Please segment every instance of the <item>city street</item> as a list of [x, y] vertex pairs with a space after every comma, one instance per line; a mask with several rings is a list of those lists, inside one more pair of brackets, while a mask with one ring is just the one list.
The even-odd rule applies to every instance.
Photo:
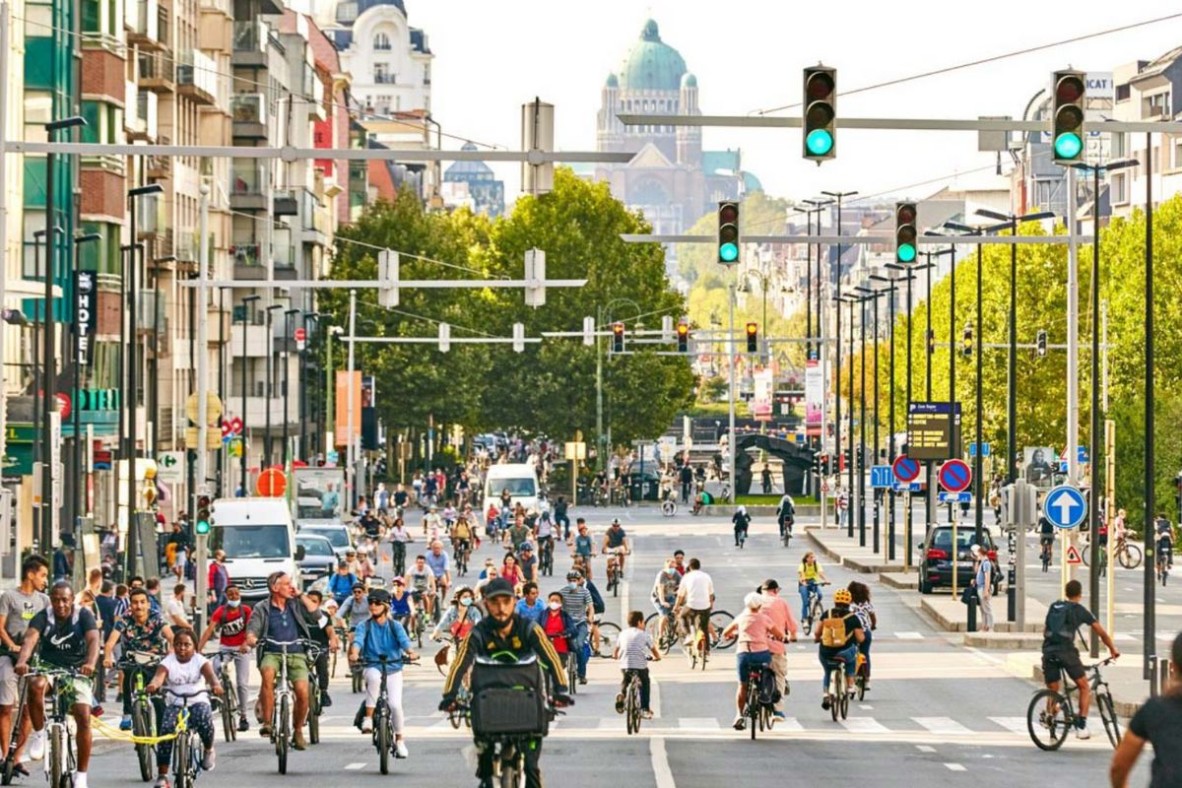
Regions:
[[[1093, 786], [1103, 779], [1112, 750], [1099, 727], [1089, 742], [1070, 740], [1058, 754], [1036, 750], [1025, 729], [1025, 713], [1034, 685], [1006, 672], [1004, 655], [967, 649], [933, 629], [914, 609], [914, 593], [871, 584], [880, 624], [875, 636], [873, 687], [865, 702], [852, 704], [848, 720], [835, 724], [820, 707], [820, 670], [812, 641], [790, 645], [788, 719], [754, 742], [731, 728], [735, 682], [733, 650], [718, 653], [705, 672], [692, 670], [676, 649], [653, 667], [655, 720], [645, 722], [638, 737], [626, 735], [623, 718], [612, 709], [618, 671], [610, 660], [592, 660], [589, 685], [579, 688], [575, 706], [552, 727], [542, 762], [544, 774], [557, 785], [717, 786], [736, 775], [793, 773], [827, 785], [851, 779], [865, 785], [943, 786], [958, 779], [974, 785], [1004, 780], [1010, 785], [1038, 785], [1053, 767], [1055, 779]], [[792, 580], [802, 549], [796, 540], [788, 550], [778, 544], [773, 523], [757, 521], [745, 549], [734, 549], [729, 522], [680, 515], [667, 520], [652, 508], [583, 511], [598, 534], [618, 514], [635, 543], [619, 598], [608, 597], [607, 620], [619, 622], [628, 607], [649, 611], [648, 592], [661, 562], [678, 547], [699, 558], [716, 583], [717, 607], [738, 613], [743, 595], [771, 576], [783, 582], [794, 610], [799, 607]], [[351, 781], [380, 780], [371, 741], [350, 725], [358, 700], [340, 677], [333, 684], [334, 705], [322, 718], [322, 743], [291, 757], [287, 778], [278, 777], [274, 752], [252, 731], [231, 744], [219, 743], [219, 767], [199, 780], [206, 786], [260, 785], [280, 778], [296, 786], [321, 786], [343, 774]], [[476, 785], [464, 753], [471, 740], [435, 711], [441, 679], [432, 665], [409, 669], [405, 702], [410, 759], [393, 762], [394, 779], [428, 780], [437, 785]], [[136, 782], [126, 745], [102, 744], [91, 771], [95, 785]], [[855, 576], [839, 568], [827, 566], [826, 598]], [[558, 561], [556, 577], [542, 582], [545, 590], [559, 586], [566, 561]], [[485, 545], [480, 556], [496, 554]]]

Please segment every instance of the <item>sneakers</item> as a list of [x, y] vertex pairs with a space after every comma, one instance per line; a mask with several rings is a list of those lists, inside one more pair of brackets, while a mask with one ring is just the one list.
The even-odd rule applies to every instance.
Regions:
[[31, 760], [41, 760], [44, 756], [46, 748], [46, 737], [45, 730], [43, 729], [38, 731], [34, 731], [29, 739], [28, 746], [28, 755]]
[[104, 708], [100, 704], [96, 704], [91, 706], [91, 717], [102, 717], [104, 713]]
[[171, 788], [170, 784], [167, 777], [160, 777], [154, 784], [154, 788]]
[[130, 731], [133, 727], [133, 723], [131, 715], [123, 715], [118, 728], [122, 731]]
[[831, 699], [829, 695], [825, 695], [822, 700], [821, 706], [823, 710], [828, 711], [831, 707]]
[[786, 718], [784, 713], [780, 711], [773, 711], [773, 719], [776, 721], [784, 721]]
[[579, 676], [578, 681], [579, 685], [586, 685], [588, 680], [585, 676]]
[[362, 733], [372, 733], [373, 729], [373, 721], [372, 717], [366, 716], [362, 721], [361, 729]]
[[625, 706], [624, 697], [622, 693], [616, 695], [615, 702], [615, 709], [618, 714], [622, 714], [625, 710]]
[[293, 750], [302, 751], [307, 748], [307, 743], [302, 729], [297, 729], [294, 734], [292, 744]]
[[404, 740], [397, 740], [395, 743], [395, 757], [401, 759], [406, 759], [408, 756], [408, 749]]
[[646, 709], [641, 712], [642, 718], [646, 720], [650, 720], [654, 718], [654, 713], [650, 710]]
[[745, 730], [746, 724], [746, 719], [742, 716], [737, 716], [733, 723], [733, 728], [738, 731]]
[[250, 726], [248, 721], [246, 717], [241, 717], [238, 723], [237, 730], [240, 732], [245, 732], [249, 730]]
[[74, 778], [72, 784], [75, 788], [88, 788], [87, 772], [77, 771], [74, 774]]
[[321, 693], [321, 700], [320, 698], [322, 708], [327, 708], [332, 706], [332, 700], [328, 693], [325, 691]]
[[215, 749], [211, 747], [203, 753], [203, 756], [201, 764], [204, 771], [211, 771], [215, 768], [216, 758], [216, 754]]
[[1091, 735], [1089, 729], [1087, 728], [1086, 721], [1081, 724], [1078, 723], [1075, 731], [1076, 738], [1080, 740], [1085, 740], [1090, 739]]
[[270, 738], [272, 735], [272, 730], [270, 724], [262, 724], [259, 729], [260, 737], [265, 738]]

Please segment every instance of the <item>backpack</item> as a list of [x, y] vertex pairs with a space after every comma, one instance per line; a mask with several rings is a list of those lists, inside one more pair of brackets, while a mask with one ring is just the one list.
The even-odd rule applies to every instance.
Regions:
[[990, 560], [991, 572], [990, 582], [993, 588], [999, 588], [1004, 578], [1004, 574], [998, 565], [998, 561]]
[[1060, 646], [1073, 646], [1076, 634], [1075, 629], [1071, 627], [1069, 621], [1070, 603], [1062, 600], [1055, 602], [1049, 607], [1044, 626], [1044, 639], [1047, 645]]
[[848, 635], [845, 621], [854, 614], [850, 613], [844, 616], [836, 617], [831, 614], [822, 620], [821, 639], [821, 644], [826, 647], [833, 648], [843, 648], [847, 645]]

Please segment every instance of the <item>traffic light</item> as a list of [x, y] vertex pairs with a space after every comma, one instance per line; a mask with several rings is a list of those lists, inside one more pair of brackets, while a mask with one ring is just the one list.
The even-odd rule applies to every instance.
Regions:
[[804, 93], [803, 110], [803, 155], [805, 159], [819, 162], [835, 157], [835, 133], [836, 69], [822, 66], [804, 67], [803, 76]]
[[678, 353], [688, 353], [689, 326], [687, 322], [679, 322], [676, 328]]
[[1036, 347], [1037, 345], [1037, 354], [1040, 358], [1046, 356], [1047, 348], [1047, 332], [1044, 330], [1039, 330], [1037, 334]]
[[934, 354], [935, 350], [935, 337], [934, 330], [929, 328], [926, 332], [927, 346], [927, 351], [929, 355]]
[[896, 206], [896, 263], [914, 263], [917, 256], [917, 248], [916, 244], [917, 236], [916, 224], [917, 216], [917, 205], [912, 202], [899, 202]]
[[746, 349], [748, 353], [754, 353], [758, 351], [758, 324], [754, 322], [748, 322], [746, 325]]
[[973, 351], [973, 328], [972, 323], [968, 323], [965, 327], [963, 337], [963, 355], [967, 357], [972, 355]]
[[831, 461], [829, 454], [823, 454], [818, 457], [818, 465], [820, 473], [827, 476], [832, 474]]
[[1054, 71], [1053, 80], [1053, 151], [1055, 163], [1066, 165], [1074, 164], [1082, 160], [1084, 150], [1085, 86], [1085, 72], [1072, 70]]
[[718, 208], [718, 262], [724, 265], [732, 265], [738, 262], [740, 252], [739, 247], [739, 203], [735, 201], [721, 201]]
[[212, 522], [211, 501], [209, 495], [200, 495], [197, 500], [197, 510], [195, 526], [195, 533], [199, 536], [208, 535], [210, 531]]
[[612, 324], [612, 353], [622, 353], [624, 350], [624, 341], [625, 327], [623, 322], [616, 322]]
[[399, 305], [400, 297], [399, 287], [400, 269], [400, 262], [399, 253], [388, 249], [379, 252], [378, 259], [378, 299], [379, 305], [385, 308], [394, 308]]

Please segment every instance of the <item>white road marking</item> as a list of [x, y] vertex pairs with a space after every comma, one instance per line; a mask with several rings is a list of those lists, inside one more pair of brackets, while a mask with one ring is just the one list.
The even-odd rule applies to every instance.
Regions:
[[890, 732], [888, 728], [883, 725], [872, 718], [860, 717], [855, 717], [848, 719], [839, 721], [842, 726], [848, 731], [855, 733], [885, 733]]
[[921, 726], [936, 734], [970, 734], [971, 732], [967, 727], [947, 717], [914, 717], [913, 720]]
[[929, 745], [916, 745], [916, 749], [921, 752], [930, 754], [936, 752], [936, 748]]
[[774, 721], [773, 731], [796, 732], [800, 732], [804, 730], [803, 726], [797, 718], [793, 717], [786, 717], [786, 719]]
[[1028, 734], [1027, 719], [1024, 717], [988, 717], [989, 720], [1011, 732], [1024, 734]]
[[661, 703], [660, 682], [654, 678], [650, 678], [650, 709], [655, 719], [661, 718]]
[[678, 720], [680, 729], [720, 729], [720, 725], [716, 717], [704, 718], [683, 717]]
[[873, 705], [863, 704], [859, 705], [858, 709], [862, 711], [870, 711], [874, 709]]
[[895, 638], [902, 640], [923, 640], [923, 635], [918, 632], [909, 631], [907, 632], [895, 632]]
[[657, 788], [676, 788], [676, 786], [666, 752], [665, 741], [664, 737], [652, 737], [650, 741], [650, 754], [652, 767]]
[[967, 771], [966, 767], [961, 764], [957, 763], [945, 763], [945, 765], [949, 770], [958, 772], [962, 772]]
[[366, 764], [362, 762], [348, 763], [344, 768], [347, 770], [359, 770], [365, 768]]

